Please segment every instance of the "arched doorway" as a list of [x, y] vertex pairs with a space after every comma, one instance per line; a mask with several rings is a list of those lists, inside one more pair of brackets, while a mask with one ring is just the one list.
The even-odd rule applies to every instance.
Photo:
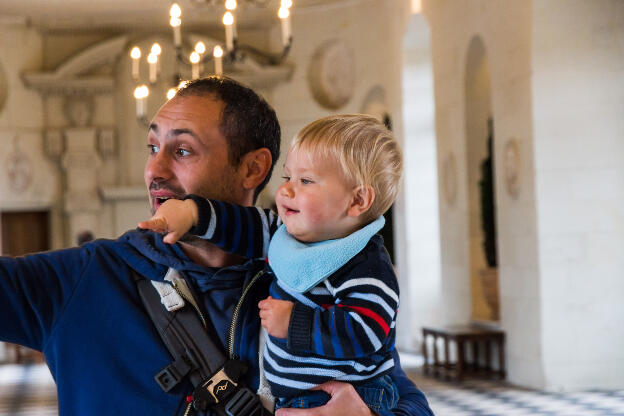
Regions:
[[403, 41], [402, 116], [404, 164], [404, 191], [396, 203], [395, 231], [399, 242], [396, 246], [401, 294], [401, 305], [398, 317], [397, 344], [402, 350], [420, 351], [421, 329], [424, 325], [441, 324], [441, 309], [440, 219], [438, 197], [437, 151], [435, 129], [435, 108], [433, 82], [433, 70], [430, 26], [425, 16], [421, 12], [410, 16]]
[[499, 300], [497, 266], [496, 213], [494, 177], [494, 128], [493, 124], [491, 83], [489, 65], [486, 47], [480, 36], [474, 36], [469, 44], [465, 76], [465, 102], [466, 146], [469, 210], [470, 269], [471, 287], [471, 318], [476, 321], [499, 321]]

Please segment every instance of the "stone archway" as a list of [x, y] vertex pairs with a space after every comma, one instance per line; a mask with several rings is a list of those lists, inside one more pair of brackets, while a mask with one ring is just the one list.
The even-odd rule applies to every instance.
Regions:
[[403, 136], [404, 169], [403, 176], [404, 188], [396, 203], [395, 230], [397, 238], [396, 246], [401, 294], [401, 305], [397, 323], [397, 345], [404, 350], [418, 350], [421, 339], [421, 328], [426, 325], [441, 324], [442, 315], [440, 302], [442, 286], [440, 255], [440, 222], [438, 186], [437, 149], [436, 145], [433, 64], [431, 44], [431, 29], [426, 15], [419, 13], [410, 16], [403, 41], [402, 110], [402, 124]]
[[483, 40], [477, 35], [472, 38], [468, 48], [464, 78], [465, 100], [466, 160], [468, 187], [468, 198], [471, 306], [471, 319], [478, 321], [498, 321], [500, 316], [497, 267], [496, 210], [494, 186], [494, 134], [491, 83], [488, 54]]

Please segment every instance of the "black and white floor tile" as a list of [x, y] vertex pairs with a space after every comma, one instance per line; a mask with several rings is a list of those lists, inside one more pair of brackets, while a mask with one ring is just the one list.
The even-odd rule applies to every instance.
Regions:
[[597, 390], [578, 392], [570, 392], [554, 393], [523, 389], [495, 381], [477, 380], [469, 380], [458, 383], [438, 381], [422, 375], [418, 369], [408, 373], [420, 389], [424, 391], [432, 409], [437, 416], [597, 416], [624, 416], [624, 390], [610, 391]]
[[[409, 368], [410, 361], [404, 359], [403, 363], [410, 376], [426, 395], [432, 408], [437, 416], [624, 416], [624, 390], [606, 391], [601, 390], [561, 393], [549, 393], [519, 388], [499, 382], [479, 380], [468, 380], [461, 383], [445, 382], [423, 376], [418, 368]], [[39, 416], [58, 415], [55, 387], [54, 383], [45, 365], [30, 365], [26, 366], [8, 365], [0, 365], [0, 415], [25, 416]]]

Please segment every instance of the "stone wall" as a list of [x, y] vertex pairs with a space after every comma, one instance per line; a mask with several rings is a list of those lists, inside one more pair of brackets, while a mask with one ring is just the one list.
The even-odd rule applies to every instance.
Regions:
[[624, 95], [624, 3], [618, 0], [594, 2], [558, 1], [534, 1], [532, 35], [534, 40], [531, 55], [533, 74], [531, 83], [535, 149], [535, 167], [540, 280], [542, 359], [544, 364], [545, 386], [550, 389], [597, 388], [622, 388], [624, 384], [624, 326], [621, 318], [624, 314], [624, 281], [622, 277], [624, 262], [621, 252], [624, 240]]
[[508, 378], [512, 383], [551, 390], [569, 390], [585, 388], [621, 388], [624, 383], [622, 376], [623, 328], [617, 317], [622, 315], [622, 261], [618, 251], [624, 241], [622, 206], [624, 175], [619, 159], [623, 153], [623, 51], [624, 6], [621, 2], [545, 1], [519, 2], [469, 1], [426, 1], [423, 8], [432, 28], [440, 193], [442, 283], [440, 292], [445, 323], [467, 322], [471, 319], [469, 196], [467, 157], [468, 112], [465, 96], [466, 59], [470, 44], [477, 36], [484, 42], [491, 78], [491, 105], [493, 117], [501, 315], [500, 323], [507, 335]]

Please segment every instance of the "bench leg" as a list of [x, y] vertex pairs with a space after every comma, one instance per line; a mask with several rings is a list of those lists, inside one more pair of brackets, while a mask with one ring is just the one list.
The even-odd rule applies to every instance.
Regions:
[[430, 369], [429, 364], [428, 353], [427, 342], [427, 338], [428, 334], [424, 329], [423, 332], [422, 351], [424, 359], [424, 364], [423, 368], [424, 374], [428, 374]]
[[505, 343], [504, 338], [503, 338], [499, 340], [497, 344], [498, 344], [499, 372], [501, 379], [503, 379], [506, 377], [505, 364], [505, 360], [504, 349]]
[[456, 377], [457, 381], [461, 381], [463, 377], [464, 357], [464, 342], [460, 340], [456, 340]]
[[434, 374], [437, 375], [439, 374], [439, 369], [440, 365], [438, 351], [437, 345], [437, 341], [438, 337], [435, 335], [433, 335], [433, 354], [434, 362], [433, 366], [434, 370]]

